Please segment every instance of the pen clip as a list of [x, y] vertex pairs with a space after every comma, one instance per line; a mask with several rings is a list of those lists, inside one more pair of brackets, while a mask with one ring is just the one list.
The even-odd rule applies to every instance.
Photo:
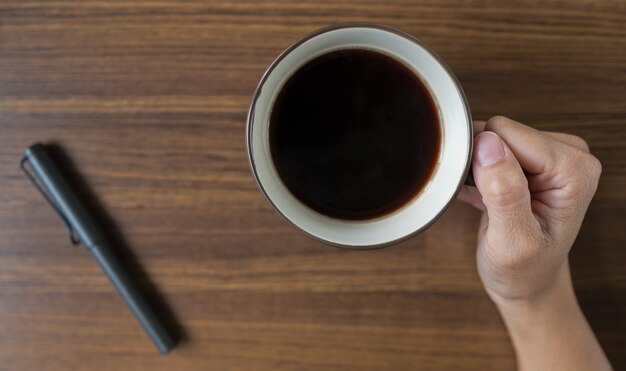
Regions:
[[50, 197], [47, 193], [39, 184], [36, 180], [34, 176], [29, 172], [25, 165], [29, 158], [23, 157], [20, 161], [20, 168], [23, 173], [30, 182], [31, 182], [53, 209], [61, 218], [65, 224], [68, 230], [70, 236], [70, 240], [74, 246], [80, 244], [80, 240], [76, 234], [74, 229], [71, 224], [67, 218], [63, 213], [58, 206]]

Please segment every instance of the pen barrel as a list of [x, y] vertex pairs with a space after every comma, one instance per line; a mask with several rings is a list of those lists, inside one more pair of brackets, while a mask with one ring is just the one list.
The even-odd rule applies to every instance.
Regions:
[[174, 341], [162, 325], [139, 291], [127, 275], [118, 261], [111, 251], [109, 247], [105, 245], [92, 246], [89, 250], [102, 269], [132, 312], [161, 353], [168, 353], [174, 346]]

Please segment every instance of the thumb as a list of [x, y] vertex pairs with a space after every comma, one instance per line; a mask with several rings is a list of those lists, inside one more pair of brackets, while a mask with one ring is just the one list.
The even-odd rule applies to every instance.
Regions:
[[531, 205], [531, 199], [527, 180], [520, 165], [508, 146], [495, 132], [486, 131], [476, 136], [473, 157], [473, 174], [476, 185], [482, 197], [483, 202], [486, 207], [489, 219], [488, 224], [489, 229], [495, 228], [495, 232], [499, 232], [505, 235], [512, 235], [521, 229], [532, 228], [538, 224], [532, 212]]

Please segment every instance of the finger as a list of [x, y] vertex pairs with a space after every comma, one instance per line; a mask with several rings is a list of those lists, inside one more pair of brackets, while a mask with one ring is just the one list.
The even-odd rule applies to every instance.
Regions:
[[484, 131], [485, 129], [486, 121], [478, 120], [474, 120], [473, 123], [474, 135], [476, 135]]
[[531, 199], [526, 178], [521, 167], [513, 153], [503, 140], [495, 133], [486, 131], [476, 137], [473, 159], [473, 170], [477, 188], [482, 196], [482, 201], [486, 207], [489, 219], [489, 228], [494, 227], [495, 231], [506, 235], [522, 228], [533, 228], [533, 232], [541, 232], [540, 227], [532, 212], [531, 205]]
[[559, 155], [564, 144], [544, 134], [537, 130], [502, 116], [495, 116], [487, 121], [485, 129], [496, 133], [508, 146], [511, 149], [522, 168], [533, 174], [540, 174], [553, 175], [558, 174]]
[[468, 204], [469, 204], [477, 209], [482, 211], [486, 211], [486, 207], [482, 201], [482, 197], [478, 191], [477, 187], [463, 186], [458, 196], [459, 200]]
[[[537, 175], [532, 175], [528, 177], [529, 187], [535, 193], [533, 197], [542, 198], [544, 203], [549, 204], [554, 207], [555, 205], [550, 197], [541, 197], [535, 192], [540, 192], [553, 189], [560, 186], [559, 182], [554, 181], [544, 175], [541, 174]], [[577, 136], [565, 133], [553, 132], [541, 132], [544, 134], [576, 150], [580, 153], [589, 154], [590, 152], [589, 147], [585, 140]], [[570, 169], [575, 168], [580, 169], [585, 165], [585, 161], [578, 159], [578, 161], [571, 161], [571, 157], [569, 162], [574, 162], [570, 165]]]
[[586, 153], [590, 153], [589, 146], [585, 140], [575, 135], [565, 133], [555, 132], [550, 132], [544, 131], [543, 133], [563, 143], [573, 147], [577, 149]]

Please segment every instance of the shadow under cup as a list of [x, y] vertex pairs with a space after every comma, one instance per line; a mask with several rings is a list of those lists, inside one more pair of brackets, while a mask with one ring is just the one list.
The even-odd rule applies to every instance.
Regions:
[[[469, 108], [461, 88], [451, 72], [435, 54], [419, 41], [407, 34], [386, 26], [369, 24], [345, 24], [325, 28], [306, 36], [285, 50], [272, 64], [265, 73], [256, 91], [249, 111], [247, 123], [247, 146], [250, 165], [256, 181], [264, 196], [280, 214], [302, 231], [326, 243], [341, 247], [364, 249], [384, 246], [397, 242], [423, 230], [435, 221], [451, 203], [462, 186], [470, 165], [473, 133]], [[323, 55], [346, 49], [357, 49], [368, 50], [389, 56], [410, 69], [427, 88], [437, 110], [441, 136], [438, 157], [430, 177], [413, 198], [394, 211], [370, 219], [350, 220], [327, 216], [308, 207], [291, 193], [281, 178], [272, 157], [269, 134], [272, 111], [278, 96], [288, 80], [307, 63]]]

